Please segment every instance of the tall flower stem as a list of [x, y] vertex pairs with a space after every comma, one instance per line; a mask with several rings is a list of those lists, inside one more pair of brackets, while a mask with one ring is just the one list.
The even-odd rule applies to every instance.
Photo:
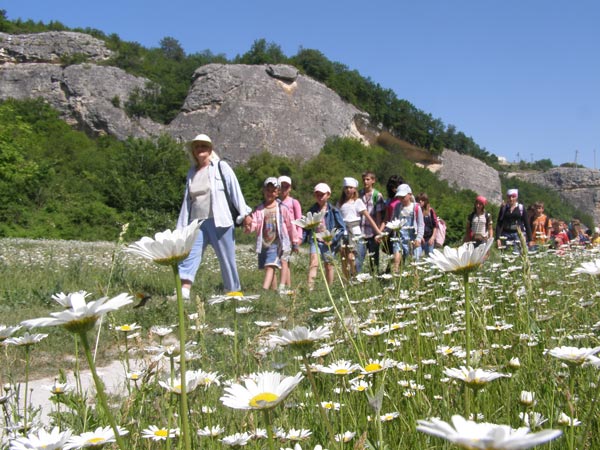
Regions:
[[265, 424], [267, 432], [268, 439], [269, 445], [269, 450], [275, 450], [275, 444], [273, 432], [273, 428], [271, 422], [270, 409], [265, 409], [264, 408], [263, 413], [265, 420]]
[[28, 390], [29, 374], [30, 352], [30, 345], [25, 345], [26, 364], [25, 367], [25, 390], [24, 395], [23, 422], [25, 433], [29, 432], [28, 431], [27, 415], [28, 409]]
[[184, 302], [182, 294], [182, 285], [178, 270], [177, 264], [173, 264], [172, 266], [175, 279], [177, 296], [180, 349], [180, 377], [181, 387], [180, 412], [184, 445], [186, 450], [191, 450], [191, 439], [189, 426], [186, 377], [186, 361], [185, 354], [186, 332], [185, 319]]
[[[470, 368], [471, 350], [471, 305], [470, 296], [469, 273], [467, 270], [463, 275], [463, 279], [465, 295], [465, 338], [466, 360], [466, 366]], [[467, 419], [470, 417], [470, 394], [469, 389], [465, 386], [465, 411]]]
[[574, 450], [575, 448], [574, 442], [575, 438], [575, 424], [574, 424], [576, 416], [575, 403], [575, 379], [576, 367], [573, 365], [569, 365], [569, 400], [568, 398], [569, 413], [571, 418], [571, 422], [569, 430], [569, 449]]
[[87, 337], [87, 331], [82, 331], [78, 334], [93, 378], [97, 393], [99, 402], [102, 407], [112, 429], [118, 446], [122, 450], [126, 448], [123, 441], [122, 437], [120, 436], [118, 427], [114, 417], [110, 411], [107, 400], [103, 382], [98, 376], [94, 360]]
[[[319, 264], [319, 268], [323, 277], [328, 297], [334, 310], [335, 311], [340, 323], [343, 328], [346, 335], [352, 344], [355, 351], [360, 362], [362, 363], [363, 359], [363, 356], [359, 350], [358, 346], [352, 335], [348, 329], [342, 316], [334, 300], [329, 284], [327, 283], [327, 279], [324, 268], [322, 259], [320, 254], [317, 240], [316, 235], [313, 230], [312, 234], [314, 245], [319, 256], [318, 260]], [[340, 276], [340, 280], [343, 286], [343, 282]]]
[[234, 298], [233, 301], [234, 306], [233, 310], [234, 318], [234, 329], [233, 344], [234, 362], [234, 366], [236, 369], [236, 375], [239, 375], [238, 345], [238, 318], [237, 309], [238, 303], [236, 298]]
[[313, 394], [323, 422], [326, 428], [330, 438], [333, 441], [335, 434], [327, 416], [325, 410], [322, 405], [319, 393], [317, 389], [313, 374], [311, 370], [309, 361], [304, 353], [302, 356], [306, 372], [306, 375], [309, 380]]

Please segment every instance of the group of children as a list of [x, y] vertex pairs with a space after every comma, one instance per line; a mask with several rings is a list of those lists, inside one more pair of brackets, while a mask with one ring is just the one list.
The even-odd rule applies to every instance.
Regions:
[[[543, 246], [549, 246], [562, 251], [568, 246], [574, 245], [585, 246], [592, 244], [600, 244], [600, 229], [592, 235], [589, 230], [585, 231], [583, 226], [578, 219], [573, 219], [569, 225], [564, 220], [552, 219], [545, 213], [544, 203], [539, 201], [526, 208], [519, 201], [519, 193], [517, 189], [508, 189], [506, 199], [500, 207], [495, 229], [498, 247], [503, 248], [510, 246], [517, 252], [521, 241], [517, 232], [520, 230], [530, 250], [536, 250]], [[473, 212], [468, 217], [464, 241], [474, 241], [476, 246], [495, 236], [491, 214], [484, 209], [488, 201], [482, 196], [478, 196], [475, 201]]]
[[[437, 226], [437, 218], [428, 201], [427, 194], [421, 193], [417, 202], [411, 189], [400, 177], [392, 176], [388, 181], [388, 200], [374, 187], [376, 180], [375, 173], [365, 171], [362, 175], [363, 187], [359, 190], [359, 181], [351, 177], [344, 177], [341, 196], [335, 206], [331, 202], [331, 188], [325, 183], [318, 183], [313, 190], [315, 202], [307, 211], [312, 214], [323, 214], [320, 223], [308, 232], [293, 222], [303, 216], [299, 201], [290, 195], [292, 183], [290, 176], [270, 177], [263, 182], [263, 201], [244, 221], [244, 232], [257, 234], [256, 247], [259, 268], [265, 271], [263, 289], [278, 289], [280, 293], [291, 293], [290, 258], [303, 242], [310, 245], [310, 258], [307, 285], [309, 289], [313, 289], [321, 258], [327, 283], [332, 284], [335, 276], [334, 259], [338, 253], [341, 257], [343, 274], [348, 280], [361, 273], [367, 255], [370, 272], [379, 272], [379, 248], [393, 255], [391, 271], [398, 272], [401, 261], [410, 254], [418, 260], [424, 249], [427, 254], [432, 250]], [[281, 273], [279, 284], [276, 279], [278, 269]]]

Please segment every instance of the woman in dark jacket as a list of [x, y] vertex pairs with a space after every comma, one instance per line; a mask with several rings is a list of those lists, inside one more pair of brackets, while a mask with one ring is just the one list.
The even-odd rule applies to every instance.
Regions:
[[507, 192], [507, 203], [501, 206], [497, 222], [496, 234], [498, 238], [497, 243], [499, 248], [503, 247], [502, 240], [506, 240], [507, 245], [512, 244], [514, 251], [518, 251], [520, 247], [520, 243], [517, 230], [520, 229], [525, 236], [529, 247], [532, 240], [530, 224], [525, 207], [518, 201], [518, 189], [509, 189]]

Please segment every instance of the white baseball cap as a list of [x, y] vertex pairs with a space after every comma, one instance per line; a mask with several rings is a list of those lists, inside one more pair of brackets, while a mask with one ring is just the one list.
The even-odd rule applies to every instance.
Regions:
[[395, 197], [403, 197], [407, 195], [412, 193], [411, 187], [407, 184], [401, 184], [397, 189]]
[[331, 190], [329, 186], [325, 183], [319, 183], [315, 186], [314, 191], [314, 192], [331, 193]]
[[286, 183], [291, 185], [292, 183], [291, 177], [283, 175], [285, 176], [279, 176], [278, 181], [279, 185]]
[[271, 184], [276, 187], [279, 187], [278, 179], [274, 177], [269, 177], [264, 181], [263, 186], [267, 187], [270, 183]]

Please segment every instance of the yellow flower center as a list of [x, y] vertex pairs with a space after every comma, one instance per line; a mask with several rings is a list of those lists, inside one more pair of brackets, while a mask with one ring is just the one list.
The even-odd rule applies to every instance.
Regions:
[[154, 432], [155, 435], [159, 437], [168, 437], [169, 432], [165, 429], [159, 429]]
[[120, 331], [131, 331], [131, 326], [129, 325], [124, 325], [120, 327]]
[[347, 369], [343, 368], [338, 368], [340, 369], [336, 369], [334, 373], [337, 374], [342, 375], [347, 374], [350, 372]]
[[105, 439], [101, 437], [95, 437], [88, 439], [85, 444], [89, 444], [96, 445], [105, 441]]
[[263, 408], [268, 407], [269, 404], [275, 402], [279, 398], [278, 395], [268, 392], [264, 392], [257, 395], [250, 399], [249, 406], [259, 408]]
[[233, 292], [229, 292], [225, 295], [228, 297], [243, 297], [243, 293], [239, 291], [231, 291]]
[[368, 364], [365, 368], [365, 371], [370, 372], [377, 371], [382, 369], [382, 367], [380, 364], [376, 363], [370, 363], [372, 364]]

